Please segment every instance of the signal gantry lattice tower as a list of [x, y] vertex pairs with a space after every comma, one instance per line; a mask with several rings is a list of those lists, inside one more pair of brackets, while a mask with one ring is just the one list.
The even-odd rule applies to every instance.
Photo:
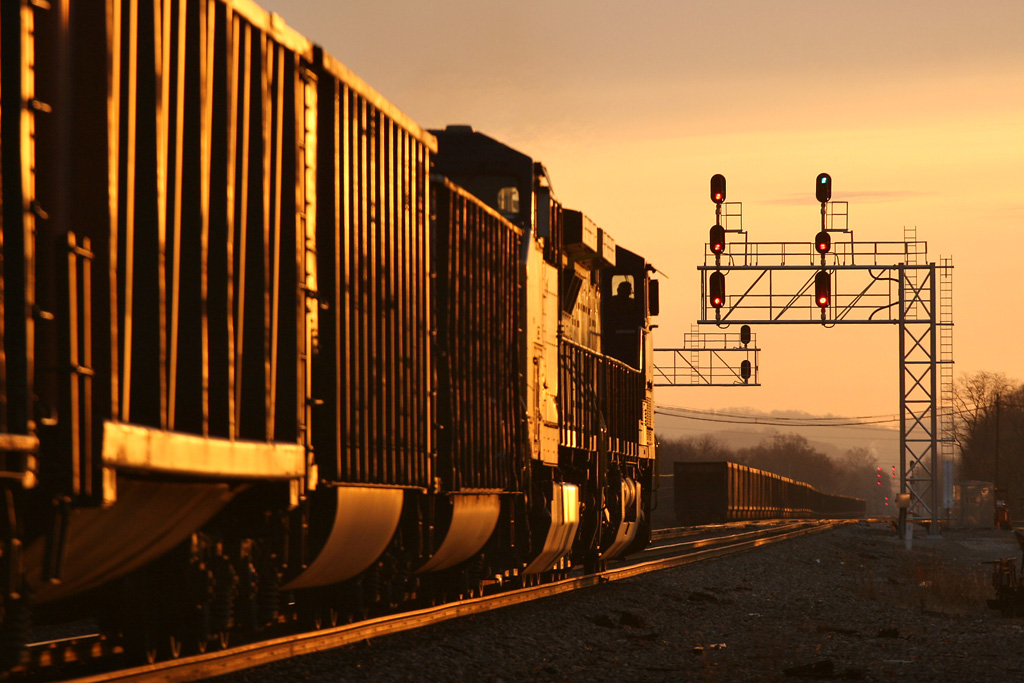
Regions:
[[[816, 196], [821, 206], [821, 228], [813, 243], [749, 242], [745, 230], [733, 231], [737, 237], [727, 246], [718, 221], [712, 230], [701, 271], [701, 323], [720, 326], [750, 324], [897, 325], [899, 334], [901, 455], [900, 490], [910, 498], [909, 513], [929, 521], [931, 533], [939, 533], [939, 520], [950, 503], [939, 487], [941, 464], [952, 458], [952, 261], [944, 258], [939, 266], [927, 260], [927, 244], [916, 239], [916, 231], [906, 231], [902, 242], [857, 242], [848, 226], [848, 202], [831, 200], [831, 177], [823, 173], [816, 178]], [[715, 198], [716, 184], [712, 180], [712, 198], [716, 205], [716, 220], [722, 217], [721, 201]], [[900, 510], [902, 534], [906, 510]], [[724, 178], [719, 185], [724, 200]]]

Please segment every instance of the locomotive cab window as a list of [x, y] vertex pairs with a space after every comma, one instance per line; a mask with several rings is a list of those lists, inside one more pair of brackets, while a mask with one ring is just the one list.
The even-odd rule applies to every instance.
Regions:
[[641, 287], [643, 281], [631, 274], [616, 274], [611, 277], [603, 296], [607, 303], [605, 309], [604, 341], [605, 353], [636, 368], [640, 368], [640, 336], [644, 321], [641, 297], [642, 293], [638, 290], [638, 283]]
[[507, 215], [514, 215], [519, 213], [520, 209], [519, 189], [515, 186], [501, 187], [497, 193], [497, 207], [500, 212]]
[[636, 301], [635, 290], [635, 281], [632, 275], [616, 275], [612, 277], [613, 300], [623, 305], [628, 301]]

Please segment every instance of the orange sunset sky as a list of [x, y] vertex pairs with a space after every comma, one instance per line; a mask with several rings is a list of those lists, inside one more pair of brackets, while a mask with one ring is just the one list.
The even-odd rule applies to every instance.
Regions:
[[[822, 170], [833, 175], [833, 200], [849, 200], [850, 226], [860, 241], [901, 241], [905, 226], [914, 226], [929, 248], [929, 260], [953, 256], [956, 375], [990, 369], [1024, 382], [1021, 263], [1024, 252], [1024, 3], [1019, 0], [806, 2], [802, 1], [534, 1], [262, 0], [261, 5], [325, 48], [425, 128], [466, 123], [546, 163], [562, 204], [581, 210], [628, 248], [644, 255], [665, 273], [656, 347], [680, 346], [700, 311], [698, 271], [715, 208], [708, 198], [708, 179], [716, 172], [728, 177], [729, 201], [743, 201], [743, 223], [751, 241], [812, 241], [820, 219], [812, 182]], [[705, 409], [790, 409], [837, 416], [896, 415], [899, 405], [897, 326], [759, 326], [754, 328], [760, 348], [760, 388], [662, 388], [658, 404]]]

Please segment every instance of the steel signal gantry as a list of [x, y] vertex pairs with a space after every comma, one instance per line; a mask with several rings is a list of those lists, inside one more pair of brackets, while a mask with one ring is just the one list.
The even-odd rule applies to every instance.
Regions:
[[[944, 303], [952, 298], [952, 263], [945, 258], [940, 266], [927, 262], [927, 246], [913, 235], [906, 235], [903, 242], [856, 242], [847, 225], [847, 202], [832, 202], [832, 178], [824, 172], [817, 177], [815, 195], [821, 206], [821, 228], [813, 244], [781, 242], [756, 243], [748, 241], [746, 232], [740, 229], [737, 238], [717, 253], [708, 252], [702, 267], [702, 314], [699, 324], [823, 324], [829, 327], [844, 324], [887, 324], [899, 326], [901, 429], [901, 492], [911, 495], [911, 510], [918, 518], [930, 519], [932, 532], [937, 534], [940, 513], [939, 448], [951, 439], [952, 383], [946, 379], [952, 364], [952, 309]], [[833, 241], [832, 234], [842, 234], [843, 240]], [[716, 203], [716, 219], [721, 215], [721, 207]], [[725, 287], [725, 276], [729, 276], [729, 291]]]

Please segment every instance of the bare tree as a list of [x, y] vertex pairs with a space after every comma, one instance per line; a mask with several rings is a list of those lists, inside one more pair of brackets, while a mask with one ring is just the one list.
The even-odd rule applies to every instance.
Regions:
[[960, 455], [958, 476], [959, 480], [976, 480], [992, 482], [1004, 491], [1000, 497], [1010, 503], [1010, 516], [1019, 519], [1024, 516], [1024, 385], [1011, 380], [1001, 373], [979, 372], [959, 378], [955, 388], [955, 436]]
[[[993, 416], [996, 397], [1002, 394], [1009, 394], [1013, 389], [1013, 383], [1002, 373], [993, 373], [985, 371], [981, 371], [959, 377], [954, 386], [954, 411], [956, 418], [954, 425], [954, 435], [958, 448], [961, 452], [986, 431], [983, 427]], [[982, 445], [975, 442], [976, 447]]]
[[674, 440], [666, 440], [660, 443], [658, 453], [661, 473], [672, 474], [674, 467], [673, 463], [677, 461], [691, 462], [696, 461], [735, 461], [735, 453], [712, 435], [707, 433], [700, 436]]
[[672, 473], [675, 461], [727, 461], [736, 462], [808, 483], [824, 492], [863, 498], [867, 501], [869, 514], [884, 514], [892, 510], [884, 507], [885, 496], [892, 496], [892, 482], [888, 472], [883, 472], [880, 479], [877, 475], [877, 458], [868, 449], [858, 448], [848, 450], [842, 458], [833, 459], [811, 447], [806, 438], [797, 434], [776, 434], [753, 447], [734, 450], [724, 445], [711, 435], [664, 442], [659, 447], [659, 457], [662, 473]]

